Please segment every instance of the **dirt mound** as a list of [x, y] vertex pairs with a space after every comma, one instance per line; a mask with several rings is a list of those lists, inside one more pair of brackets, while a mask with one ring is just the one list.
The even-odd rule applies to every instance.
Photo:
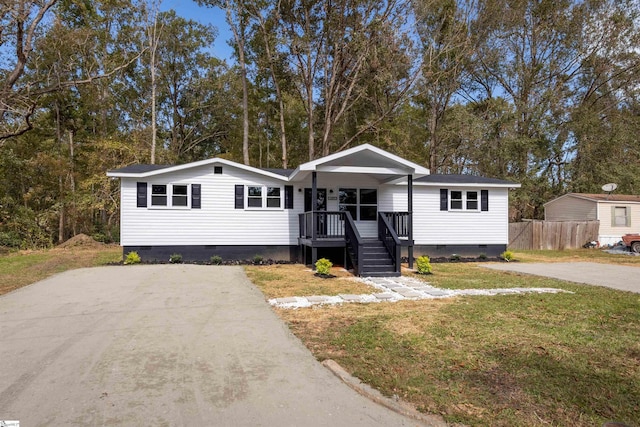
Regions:
[[72, 248], [80, 248], [78, 247], [87, 248], [97, 248], [103, 246], [104, 244], [96, 241], [91, 237], [85, 234], [81, 233], [71, 238], [57, 246], [57, 248], [67, 249]]

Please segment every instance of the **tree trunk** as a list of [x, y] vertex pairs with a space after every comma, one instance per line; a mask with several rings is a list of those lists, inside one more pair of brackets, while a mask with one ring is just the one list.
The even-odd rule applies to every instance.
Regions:
[[429, 168], [432, 174], [437, 172], [438, 153], [437, 134], [436, 136], [437, 128], [437, 110], [434, 101], [430, 109], [430, 117], [428, 118], [429, 138]]
[[152, 37], [150, 37], [150, 63], [151, 85], [151, 126], [152, 130], [151, 147], [150, 163], [155, 165], [156, 149], [156, 137], [157, 133], [156, 112], [156, 55], [157, 41], [156, 36], [157, 14], [154, 19], [154, 24]]
[[75, 192], [76, 188], [74, 172], [75, 168], [74, 151], [74, 146], [73, 131], [69, 130], [68, 132], [69, 138], [69, 178], [71, 194], [72, 196], [71, 208], [72, 213], [71, 220], [72, 231], [74, 236], [77, 235], [77, 218], [76, 203]]
[[[249, 153], [249, 123], [248, 90], [247, 75], [245, 57], [245, 25], [243, 19], [239, 16], [237, 27], [232, 18], [232, 3], [228, 0], [225, 3], [227, 19], [228, 24], [232, 30], [238, 49], [238, 60], [241, 71], [241, 77], [243, 93], [243, 145], [242, 149], [243, 153], [243, 162], [246, 166], [250, 164]], [[237, 7], [242, 7], [241, 2]]]

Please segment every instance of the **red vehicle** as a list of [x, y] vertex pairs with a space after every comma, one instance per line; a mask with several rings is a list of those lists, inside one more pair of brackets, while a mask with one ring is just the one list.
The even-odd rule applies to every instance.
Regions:
[[621, 237], [625, 245], [630, 248], [633, 252], [640, 253], [640, 234], [627, 234]]

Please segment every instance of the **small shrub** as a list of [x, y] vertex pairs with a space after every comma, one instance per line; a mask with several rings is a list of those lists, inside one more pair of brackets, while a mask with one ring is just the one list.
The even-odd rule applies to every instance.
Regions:
[[124, 262], [125, 265], [136, 264], [141, 262], [141, 259], [138, 253], [134, 251], [127, 253]]
[[487, 259], [487, 255], [484, 253], [480, 253], [478, 257], [481, 260], [485, 260]]
[[457, 254], [452, 254], [450, 258], [451, 261], [459, 261], [461, 260], [461, 256]]
[[318, 259], [315, 265], [317, 274], [324, 275], [328, 275], [330, 274], [330, 270], [333, 265], [332, 262], [325, 258]]
[[429, 257], [425, 255], [421, 256], [416, 259], [417, 273], [420, 274], [431, 274], [432, 272], [432, 268]]
[[513, 252], [506, 250], [508, 251], [504, 251], [501, 255], [501, 258], [508, 262], [512, 261], [514, 258]]
[[252, 260], [254, 264], [261, 264], [263, 260], [263, 257], [260, 255], [255, 254]]
[[171, 254], [169, 260], [170, 263], [181, 263], [183, 262], [183, 258], [181, 254], [173, 253], [175, 254]]
[[217, 255], [213, 255], [210, 259], [211, 264], [216, 265], [221, 265], [223, 260], [222, 257]]

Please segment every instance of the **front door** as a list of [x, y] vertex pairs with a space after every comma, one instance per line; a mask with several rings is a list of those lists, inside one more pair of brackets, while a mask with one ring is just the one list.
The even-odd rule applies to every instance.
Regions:
[[[327, 204], [327, 192], [325, 188], [317, 188], [317, 211], [326, 211], [327, 207], [326, 202]], [[312, 210], [312, 188], [305, 188], [304, 201], [304, 211], [308, 212]]]

